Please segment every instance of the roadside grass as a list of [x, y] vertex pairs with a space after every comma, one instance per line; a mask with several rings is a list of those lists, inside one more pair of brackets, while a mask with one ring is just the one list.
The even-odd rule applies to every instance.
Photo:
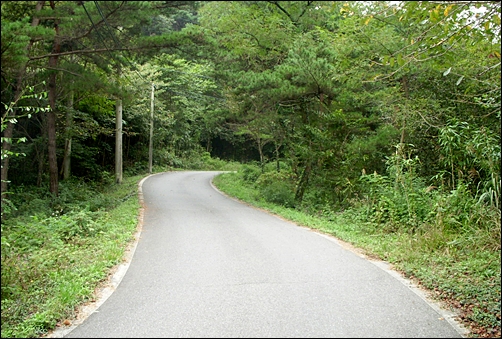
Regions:
[[[1, 338], [24, 337], [41, 337], [65, 319], [71, 319], [75, 316], [76, 306], [92, 299], [94, 291], [106, 278], [111, 268], [121, 262], [127, 245], [132, 239], [137, 226], [139, 206], [137, 191], [137, 184], [144, 175], [124, 178], [122, 185], [107, 184], [101, 187], [93, 187], [82, 182], [62, 183], [60, 197], [54, 200], [35, 198], [36, 194], [27, 190], [14, 195], [15, 205], [21, 206], [17, 215], [9, 216], [2, 224], [1, 269]], [[32, 199], [23, 204], [19, 199], [24, 199], [31, 194]]]
[[317, 215], [312, 215], [293, 208], [286, 207], [266, 201], [252, 181], [246, 179], [246, 170], [239, 173], [224, 173], [214, 178], [213, 182], [216, 187], [226, 194], [304, 226], [332, 235], [360, 249], [367, 256], [387, 261], [398, 271], [426, 290], [431, 298], [439, 301], [458, 314], [458, 319], [470, 333], [469, 337], [501, 337], [501, 270], [500, 243], [500, 219], [495, 212], [492, 223], [498, 227], [487, 229], [469, 229], [453, 232], [438, 225], [425, 224], [415, 232], [400, 230], [391, 231], [374, 222], [363, 221], [365, 205], [338, 213], [328, 212]]

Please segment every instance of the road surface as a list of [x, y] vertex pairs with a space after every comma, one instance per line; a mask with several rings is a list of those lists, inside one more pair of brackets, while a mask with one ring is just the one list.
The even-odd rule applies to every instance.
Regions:
[[449, 314], [427, 300], [396, 273], [345, 248], [335, 239], [296, 225], [227, 197], [212, 187], [211, 180], [218, 172], [183, 171], [162, 173], [148, 177], [141, 185], [145, 205], [142, 231], [127, 269], [114, 292], [80, 324], [63, 333], [66, 338], [91, 338], [218, 337], [353, 337], [460, 338], [465, 335]]

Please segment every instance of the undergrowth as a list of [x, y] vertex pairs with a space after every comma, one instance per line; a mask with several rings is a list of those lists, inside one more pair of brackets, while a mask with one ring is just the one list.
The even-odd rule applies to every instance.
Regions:
[[74, 180], [67, 182], [61, 182], [59, 198], [52, 199], [40, 190], [18, 187], [10, 200], [16, 209], [11, 211], [2, 222], [1, 253], [1, 338], [18, 337], [38, 337], [55, 328], [58, 322], [74, 316], [76, 306], [92, 298], [95, 289], [101, 281], [105, 280], [111, 267], [119, 263], [123, 257], [126, 246], [131, 240], [136, 228], [139, 206], [137, 192], [137, 185], [142, 176], [124, 178], [122, 185], [109, 184], [102, 186], [88, 184]]

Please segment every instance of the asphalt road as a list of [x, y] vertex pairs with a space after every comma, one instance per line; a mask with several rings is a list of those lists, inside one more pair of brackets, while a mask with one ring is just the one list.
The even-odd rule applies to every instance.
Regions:
[[119, 338], [188, 337], [365, 337], [369, 338], [386, 337], [461, 338], [464, 334], [451, 317], [421, 295], [396, 273], [345, 248], [335, 239], [317, 233], [231, 199], [218, 192], [211, 184], [211, 180], [218, 172], [171, 172], [150, 176], [141, 184], [145, 204], [142, 231], [131, 261], [116, 290], [91, 314], [81, 324], [64, 333], [66, 338], [101, 337]]

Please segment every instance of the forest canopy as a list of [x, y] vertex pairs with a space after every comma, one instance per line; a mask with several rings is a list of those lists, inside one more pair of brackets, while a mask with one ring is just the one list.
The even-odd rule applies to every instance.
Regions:
[[[153, 164], [178, 166], [187, 155], [204, 151], [229, 160], [271, 162], [288, 166], [296, 177], [296, 200], [300, 203], [306, 190], [314, 184], [327, 192], [337, 191], [349, 182], [357, 182], [362, 172], [385, 174], [387, 157], [398, 156], [405, 160], [420, 159], [419, 174], [429, 185], [452, 190], [462, 183], [481, 194], [491, 191], [500, 199], [500, 4], [496, 2], [390, 2], [245, 1], [225, 2], [144, 1], [74, 2], [40, 1], [2, 1], [2, 195], [8, 184], [49, 185], [49, 191], [57, 195], [58, 181], [74, 175], [94, 180], [114, 167], [115, 100], [123, 100], [124, 167], [128, 170], [145, 165], [149, 135], [150, 88], [156, 83]], [[341, 205], [354, 194], [346, 192], [329, 203]]]
[[[15, 332], [19, 323], [37, 322], [33, 308], [18, 298], [34, 299], [28, 292], [32, 285], [35, 296], [43, 295], [30, 277], [39, 271], [29, 269], [48, 249], [67, 253], [72, 243], [95, 244], [103, 211], [115, 204], [92, 192], [80, 211], [77, 203], [82, 187], [123, 191], [122, 178], [181, 169], [220, 170], [215, 164], [228, 163], [240, 165], [233, 184], [252, 189], [258, 200], [332, 221], [341, 216], [357, 224], [355, 234], [387, 240], [395, 236], [403, 253], [409, 245], [413, 276], [421, 273], [424, 281], [467, 310], [465, 318], [478, 325], [479, 333], [500, 335], [501, 90], [501, 4], [496, 1], [1, 1], [1, 93], [2, 325]], [[415, 260], [437, 259], [437, 277], [414, 267]], [[54, 325], [55, 314], [37, 328], [26, 325], [31, 334]], [[20, 280], [18, 258], [24, 258], [26, 280]], [[49, 233], [59, 239], [45, 243]]]

